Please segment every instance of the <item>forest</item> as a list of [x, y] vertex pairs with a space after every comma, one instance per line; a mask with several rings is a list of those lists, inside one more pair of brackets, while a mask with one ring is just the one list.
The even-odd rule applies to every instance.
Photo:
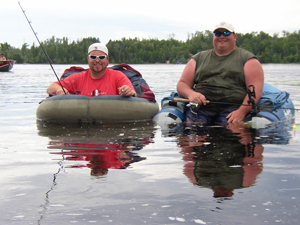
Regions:
[[[111, 64], [121, 63], [136, 64], [172, 63], [174, 64], [185, 63], [195, 54], [200, 51], [213, 48], [212, 39], [213, 41], [213, 33], [210, 31], [197, 31], [187, 35], [187, 41], [181, 41], [174, 39], [175, 35], [173, 33], [167, 40], [131, 38], [123, 38], [120, 40], [111, 40], [106, 44], [109, 51], [109, 59]], [[300, 31], [291, 33], [282, 30], [282, 36], [277, 33], [272, 36], [262, 31], [243, 34], [237, 33], [238, 37], [236, 43], [238, 47], [248, 50], [256, 55], [261, 63], [300, 63], [300, 57], [299, 53], [300, 45]], [[87, 64], [87, 50], [90, 44], [97, 42], [101, 42], [100, 38], [90, 37], [84, 38], [79, 40], [70, 42], [67, 37], [59, 38], [53, 36], [41, 43], [50, 59], [53, 64]], [[4, 54], [7, 59], [14, 59], [18, 63], [42, 64], [49, 63], [40, 45], [24, 43], [20, 49], [16, 48], [6, 42], [0, 44], [0, 52]]]

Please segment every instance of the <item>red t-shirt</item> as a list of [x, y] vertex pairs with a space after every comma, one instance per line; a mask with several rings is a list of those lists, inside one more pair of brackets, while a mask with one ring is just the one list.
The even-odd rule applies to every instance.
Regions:
[[[95, 93], [99, 93], [99, 95], [119, 95], [119, 90], [117, 89], [124, 85], [128, 85], [134, 91], [132, 84], [125, 74], [119, 71], [114, 70], [107, 68], [105, 73], [103, 77], [96, 79], [92, 78], [90, 73], [90, 69], [84, 72], [80, 73], [74, 74], [68, 77], [61, 81], [62, 86], [68, 90], [70, 94], [77, 94], [76, 91], [80, 91], [80, 95], [95, 96]], [[57, 80], [56, 84], [57, 83], [59, 84]]]

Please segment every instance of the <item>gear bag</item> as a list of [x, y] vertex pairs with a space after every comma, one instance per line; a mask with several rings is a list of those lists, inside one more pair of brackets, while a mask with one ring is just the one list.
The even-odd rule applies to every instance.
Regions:
[[126, 75], [128, 77], [132, 84], [137, 94], [137, 97], [143, 98], [148, 100], [149, 101], [155, 102], [155, 96], [153, 92], [150, 88], [146, 81], [142, 78], [142, 76], [139, 71], [136, 70], [132, 68], [132, 67], [125, 63], [121, 63], [123, 64], [115, 65], [111, 68], [111, 69], [120, 71]]

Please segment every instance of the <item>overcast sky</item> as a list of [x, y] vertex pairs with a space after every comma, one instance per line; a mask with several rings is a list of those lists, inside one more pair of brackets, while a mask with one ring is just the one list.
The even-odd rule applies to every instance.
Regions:
[[[105, 1], [93, 0], [72, 1], [68, 0], [53, 0], [49, 1], [35, 0], [19, 0], [41, 42], [54, 36], [60, 38], [66, 37], [71, 41], [89, 37], [97, 37], [104, 45], [110, 40], [119, 40], [123, 38], [147, 38], [168, 39], [171, 34], [175, 34], [174, 39], [186, 41], [188, 35], [197, 31], [213, 30], [214, 26], [221, 21], [227, 21], [233, 24], [238, 33], [247, 33], [263, 31], [272, 35], [276, 33], [281, 34], [283, 30], [292, 32], [300, 30], [300, 0], [292, 0], [279, 1], [269, 0], [254, 0], [250, 1], [230, 0], [226, 1], [216, 0], [212, 1], [190, 0], [185, 1], [155, 0], [150, 1], [136, 0], [109, 0]], [[33, 43], [38, 44], [30, 27], [16, 0], [0, 0], [1, 28], [0, 43], [6, 42], [14, 47], [20, 48], [25, 41], [30, 47]]]

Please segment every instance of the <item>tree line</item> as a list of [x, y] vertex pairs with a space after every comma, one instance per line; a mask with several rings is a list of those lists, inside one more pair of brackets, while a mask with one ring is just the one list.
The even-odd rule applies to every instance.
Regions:
[[[166, 40], [131, 38], [123, 38], [120, 40], [111, 40], [106, 44], [108, 48], [109, 52], [110, 63], [114, 64], [124, 62], [130, 64], [159, 63], [185, 63], [195, 54], [200, 51], [213, 48], [213, 33], [210, 31], [197, 31], [194, 33], [188, 33], [186, 41], [181, 41], [174, 39], [175, 35], [173, 34]], [[248, 50], [256, 55], [261, 63], [300, 63], [300, 57], [299, 53], [300, 45], [300, 31], [291, 33], [283, 31], [281, 36], [277, 33], [272, 36], [262, 31], [243, 34], [237, 33], [238, 37], [236, 43], [237, 46]], [[59, 38], [52, 37], [42, 42], [42, 44], [52, 63], [57, 64], [87, 64], [87, 50], [90, 44], [101, 41], [99, 38], [92, 37], [84, 38], [80, 40], [70, 42], [67, 37]], [[4, 54], [7, 59], [14, 59], [18, 63], [27, 63], [38, 64], [49, 63], [40, 45], [34, 43], [30, 46], [25, 42], [20, 49], [12, 46], [6, 42], [0, 44], [0, 52]]]

